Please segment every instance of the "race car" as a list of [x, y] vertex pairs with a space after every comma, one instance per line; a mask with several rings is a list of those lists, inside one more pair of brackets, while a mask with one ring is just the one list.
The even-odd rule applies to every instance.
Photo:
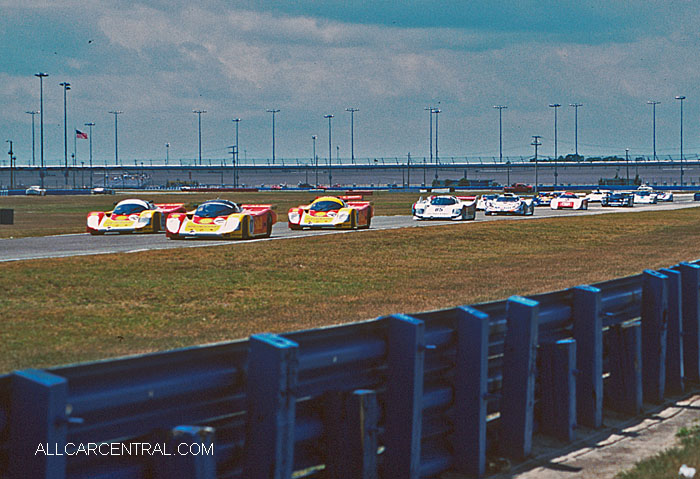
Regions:
[[673, 202], [674, 200], [674, 196], [672, 192], [670, 191], [656, 191], [656, 198], [658, 202]]
[[485, 210], [485, 215], [499, 214], [522, 215], [534, 215], [534, 204], [532, 198], [523, 198], [510, 193], [506, 193], [499, 196], [494, 200], [488, 203]]
[[657, 195], [655, 192], [648, 190], [636, 190], [633, 194], [633, 200], [635, 204], [657, 204]]
[[346, 229], [369, 228], [373, 215], [373, 208], [370, 202], [363, 200], [361, 195], [335, 197], [331, 196], [316, 197], [310, 204], [292, 208], [288, 211], [288, 225], [291, 230], [298, 230], [304, 228], [319, 229], [323, 228]]
[[551, 201], [559, 196], [564, 192], [560, 191], [553, 191], [551, 192], [546, 192], [540, 193], [535, 197], [533, 198], [533, 202], [535, 206], [551, 206]]
[[482, 211], [484, 211], [487, 203], [490, 201], [494, 200], [500, 195], [496, 194], [485, 194], [480, 196], [477, 202], [476, 209]]
[[611, 190], [605, 190], [597, 189], [588, 194], [586, 197], [589, 203], [597, 202], [600, 203], [604, 197], [611, 193]]
[[271, 205], [257, 205], [247, 204], [239, 205], [231, 201], [222, 199], [207, 200], [198, 206], [196, 210], [184, 213], [178, 212], [169, 215], [166, 221], [166, 236], [170, 239], [247, 239], [263, 237], [269, 237], [272, 232], [272, 227], [278, 218]]
[[417, 202], [412, 205], [413, 220], [474, 220], [476, 215], [476, 197], [472, 196], [433, 195], [424, 199], [421, 197]]
[[554, 210], [559, 209], [563, 209], [588, 210], [588, 199], [580, 197], [574, 193], [569, 192], [565, 192], [560, 195], [556, 198], [552, 200], [550, 204], [550, 208]]
[[87, 217], [87, 224], [86, 231], [93, 235], [101, 235], [107, 233], [157, 233], [165, 228], [165, 219], [170, 213], [186, 211], [183, 203], [161, 204], [155, 204], [149, 201], [137, 199], [127, 199], [117, 203], [112, 211], [104, 212], [90, 212]]
[[630, 207], [634, 206], [634, 195], [630, 193], [620, 192], [612, 192], [607, 195], [601, 200], [601, 205], [605, 207], [617, 206]]

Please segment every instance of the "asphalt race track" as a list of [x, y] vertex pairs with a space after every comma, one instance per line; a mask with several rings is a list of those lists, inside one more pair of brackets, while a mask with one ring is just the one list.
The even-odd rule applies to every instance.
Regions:
[[[244, 242], [242, 241], [220, 240], [215, 241], [203, 240], [168, 240], [164, 234], [138, 235], [115, 235], [93, 236], [86, 233], [11, 239], [0, 239], [0, 262], [104, 254], [140, 252], [150, 250], [227, 245]], [[528, 220], [542, 218], [578, 215], [587, 215], [680, 209], [700, 206], [700, 202], [692, 202], [692, 195], [677, 194], [674, 202], [654, 205], [637, 205], [632, 208], [624, 208], [602, 207], [598, 204], [590, 205], [588, 211], [572, 211], [552, 210], [548, 207], [537, 207], [533, 216], [485, 216], [483, 212], [477, 212], [476, 222], [504, 220]], [[310, 231], [291, 231], [285, 221], [274, 225], [271, 238], [244, 241], [249, 243], [257, 241], [272, 241], [291, 238], [336, 234], [357, 234], [366, 231], [386, 230], [410, 227], [424, 227], [451, 224], [473, 223], [472, 221], [460, 222], [438, 221], [414, 221], [411, 216], [378, 216], [372, 219], [371, 230], [343, 231], [322, 230]]]

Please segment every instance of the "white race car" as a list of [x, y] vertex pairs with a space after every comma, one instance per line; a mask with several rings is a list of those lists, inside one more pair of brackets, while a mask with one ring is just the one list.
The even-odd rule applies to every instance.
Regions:
[[610, 190], [605, 190], [597, 189], [588, 194], [585, 198], [587, 199], [589, 203], [597, 202], [600, 203], [604, 197], [605, 197], [612, 191]]
[[465, 197], [446, 195], [434, 195], [423, 199], [422, 197], [412, 206], [413, 215], [413, 219], [418, 220], [471, 220], [475, 219], [476, 213], [476, 197], [472, 196], [465, 196]]
[[647, 190], [637, 190], [632, 193], [634, 193], [634, 200], [633, 200], [635, 204], [657, 204], [657, 193]]
[[588, 198], [580, 197], [574, 193], [569, 192], [565, 192], [560, 195], [556, 198], [550, 202], [550, 208], [554, 210], [559, 209], [563, 209], [588, 210]]
[[497, 214], [524, 215], [534, 215], [534, 204], [532, 198], [522, 198], [514, 194], [506, 193], [505, 194], [498, 196], [495, 200], [491, 201], [486, 205], [485, 214], [488, 215]]
[[672, 192], [668, 191], [656, 191], [657, 198], [656, 198], [658, 202], [673, 202], [674, 200], [674, 196]]
[[485, 194], [480, 196], [477, 202], [476, 209], [482, 211], [484, 211], [487, 203], [496, 199], [499, 195], [497, 194]]

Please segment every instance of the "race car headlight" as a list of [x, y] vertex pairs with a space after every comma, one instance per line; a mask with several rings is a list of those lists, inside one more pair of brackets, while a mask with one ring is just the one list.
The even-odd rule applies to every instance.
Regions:
[[424, 209], [422, 208], [418, 208], [420, 209], [416, 209], [415, 213], [418, 215], [422, 215], [424, 213]]
[[99, 216], [97, 215], [89, 215], [88, 218], [87, 223], [88, 227], [95, 228], [99, 227]]
[[229, 218], [227, 222], [231, 230], [238, 230], [240, 226], [240, 219], [235, 217], [231, 218]]
[[456, 216], [461, 214], [461, 209], [454, 209], [452, 214]]
[[137, 221], [138, 225], [144, 225], [148, 224], [151, 220], [151, 216], [140, 216]]
[[297, 211], [293, 211], [288, 213], [289, 222], [294, 223], [298, 223], [300, 219], [299, 213]]
[[343, 211], [339, 213], [336, 218], [337, 220], [337, 222], [344, 222], [348, 220], [349, 214], [347, 211]]
[[166, 227], [168, 231], [177, 232], [181, 222], [180, 220], [180, 216], [176, 216], [174, 217], [168, 217], [166, 223]]

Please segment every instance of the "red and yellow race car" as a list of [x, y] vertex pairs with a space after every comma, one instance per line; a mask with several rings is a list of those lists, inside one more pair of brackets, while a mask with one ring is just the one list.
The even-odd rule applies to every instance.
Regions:
[[90, 212], [87, 217], [87, 224], [86, 231], [93, 235], [99, 235], [107, 233], [157, 233], [165, 228], [165, 220], [170, 213], [186, 211], [183, 203], [163, 204], [155, 204], [151, 202], [138, 199], [129, 199], [118, 202], [112, 211], [104, 212]]
[[271, 236], [272, 226], [277, 221], [277, 216], [270, 205], [240, 205], [228, 200], [217, 199], [207, 201], [198, 206], [195, 211], [184, 213], [174, 213], [168, 216], [166, 223], [166, 236], [171, 239], [187, 239], [191, 238], [212, 239], [247, 239]]
[[328, 196], [318, 197], [310, 204], [292, 208], [288, 211], [288, 224], [290, 229], [297, 230], [304, 228], [318, 229], [323, 228], [346, 229], [369, 228], [371, 224], [373, 209], [370, 202], [362, 200], [363, 196], [357, 195], [355, 196], [342, 196], [338, 197]]

